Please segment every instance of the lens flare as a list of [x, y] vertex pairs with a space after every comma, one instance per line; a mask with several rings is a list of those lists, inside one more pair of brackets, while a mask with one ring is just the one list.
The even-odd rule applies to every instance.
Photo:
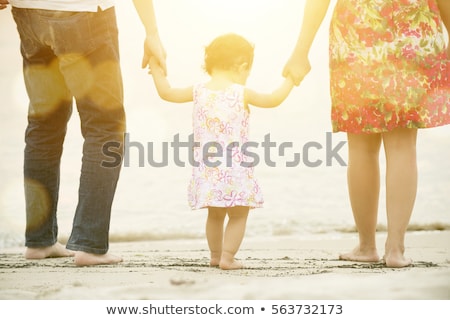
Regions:
[[27, 229], [31, 230], [35, 229], [39, 229], [49, 218], [51, 214], [51, 202], [49, 194], [46, 188], [40, 183], [34, 180], [30, 179], [25, 179], [25, 196], [27, 200], [27, 210], [29, 214], [27, 216]]

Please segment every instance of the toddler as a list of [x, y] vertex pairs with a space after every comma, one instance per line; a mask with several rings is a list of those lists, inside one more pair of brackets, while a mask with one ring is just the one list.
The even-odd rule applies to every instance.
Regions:
[[[254, 46], [238, 34], [225, 34], [214, 39], [205, 49], [205, 69], [210, 77], [209, 81], [184, 88], [172, 88], [169, 83], [162, 68], [152, 58], [150, 62], [151, 73], [159, 96], [166, 101], [180, 103], [193, 101], [194, 161], [192, 176], [189, 186], [189, 203], [192, 209], [207, 208], [206, 236], [210, 252], [210, 265], [227, 270], [243, 268], [243, 264], [234, 258], [244, 237], [249, 209], [262, 207], [263, 197], [257, 181], [254, 176], [254, 169], [248, 155], [243, 147], [248, 140], [249, 128], [249, 105], [264, 108], [276, 107], [284, 101], [294, 86], [289, 77], [271, 94], [262, 94], [248, 88], [245, 85], [251, 69], [254, 55]], [[224, 222], [228, 215], [228, 221], [224, 231]]]

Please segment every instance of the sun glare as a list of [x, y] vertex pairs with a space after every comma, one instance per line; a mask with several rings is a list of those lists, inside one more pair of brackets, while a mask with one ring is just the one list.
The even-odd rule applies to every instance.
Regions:
[[156, 1], [155, 4], [159, 24], [166, 25], [172, 32], [180, 33], [180, 25], [187, 22], [186, 27], [194, 32], [202, 31], [206, 33], [211, 32], [211, 33], [224, 32], [263, 33], [265, 28], [274, 27], [283, 23], [284, 17], [294, 10], [298, 7], [298, 2], [294, 0], [284, 0], [280, 1], [266, 0], [196, 0], [192, 1], [178, 0], [172, 0], [168, 1]]
[[213, 11], [218, 10], [215, 12], [221, 12], [222, 16], [228, 17], [231, 19], [238, 18], [242, 18], [253, 19], [271, 12], [277, 8], [283, 5], [283, 1], [263, 0], [229, 0], [225, 1], [221, 0], [207, 0], [208, 7]]

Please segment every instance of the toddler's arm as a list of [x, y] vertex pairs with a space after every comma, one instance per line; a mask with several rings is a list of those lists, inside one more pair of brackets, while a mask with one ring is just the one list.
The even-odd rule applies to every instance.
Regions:
[[159, 96], [164, 100], [171, 102], [177, 103], [181, 103], [193, 101], [193, 87], [181, 88], [172, 88], [169, 82], [164, 73], [164, 71], [154, 58], [152, 57], [149, 61], [150, 68], [153, 79]]
[[247, 103], [257, 107], [266, 108], [271, 108], [276, 107], [282, 103], [287, 97], [293, 88], [294, 84], [291, 78], [287, 77], [280, 86], [271, 93], [267, 94], [259, 93], [254, 91], [250, 89], [246, 89], [246, 97]]

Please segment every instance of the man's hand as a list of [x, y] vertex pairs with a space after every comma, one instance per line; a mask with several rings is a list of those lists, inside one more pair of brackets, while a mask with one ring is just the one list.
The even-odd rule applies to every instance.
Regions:
[[158, 64], [162, 69], [165, 76], [167, 74], [166, 61], [166, 52], [157, 33], [154, 35], [148, 35], [144, 42], [144, 53], [142, 61], [142, 68], [149, 66], [151, 73], [151, 69], [149, 64], [150, 58], [155, 58]]

